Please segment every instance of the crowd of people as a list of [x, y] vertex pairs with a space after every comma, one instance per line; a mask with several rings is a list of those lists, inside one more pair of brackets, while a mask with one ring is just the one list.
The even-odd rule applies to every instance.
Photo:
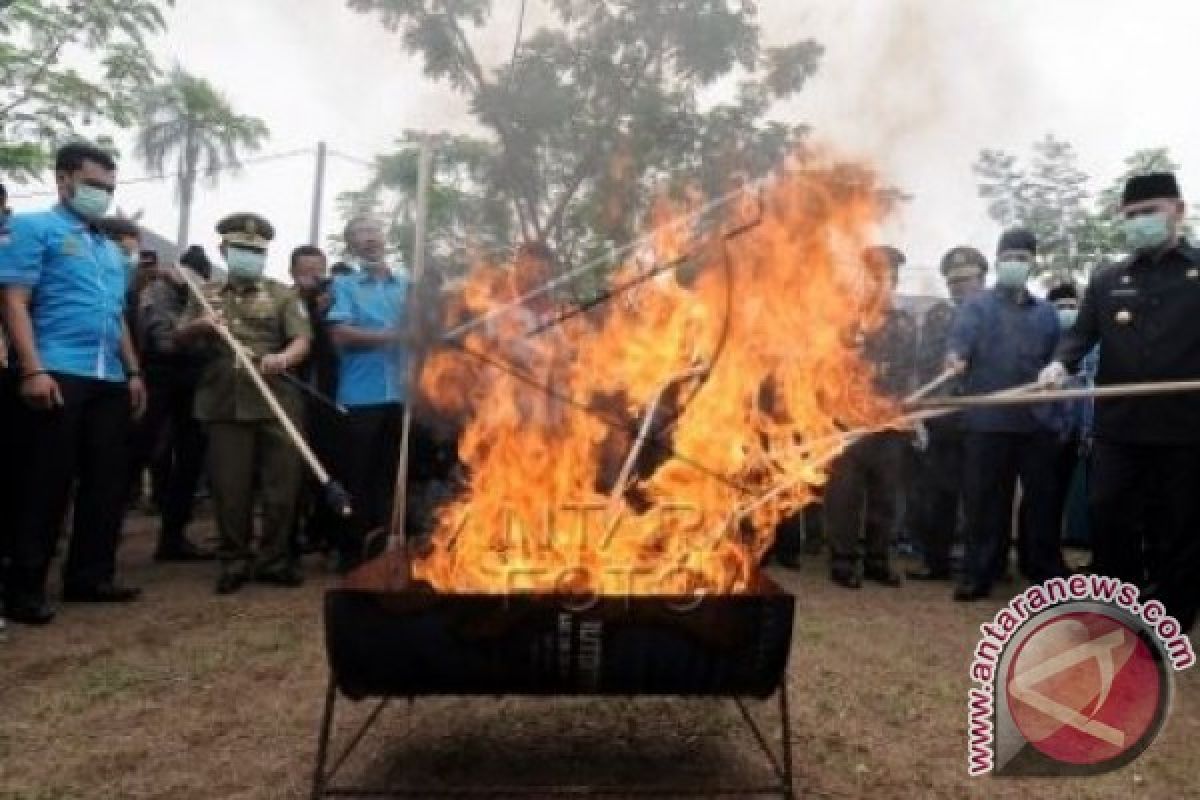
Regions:
[[[55, 619], [46, 585], [59, 540], [70, 518], [70, 536], [62, 568], [62, 599], [69, 603], [126, 603], [141, 593], [116, 579], [116, 554], [124, 519], [148, 471], [161, 521], [155, 559], [166, 562], [219, 561], [215, 592], [230, 595], [252, 581], [286, 588], [303, 584], [300, 556], [310, 548], [329, 550], [344, 573], [362, 560], [369, 532], [389, 526], [412, 346], [409, 275], [388, 259], [384, 228], [370, 216], [352, 219], [345, 228], [346, 261], [331, 268], [322, 249], [303, 245], [290, 252], [291, 286], [264, 277], [274, 227], [259, 214], [237, 213], [219, 222], [221, 271], [194, 245], [173, 265], [158, 266], [133, 222], [107, 216], [116, 187], [116, 165], [107, 152], [75, 143], [56, 153], [57, 204], [43, 212], [4, 214], [0, 232], [0, 359], [0, 527], [4, 615], [33, 626]], [[1067, 574], [1061, 543], [1080, 474], [1088, 475], [1091, 570], [1142, 585], [1188, 628], [1196, 618], [1200, 547], [1200, 393], [971, 408], [924, 422], [914, 431], [885, 431], [858, 439], [833, 465], [820, 508], [781, 525], [775, 556], [792, 565], [804, 546], [827, 539], [834, 583], [855, 590], [866, 580], [899, 587], [907, 576], [895, 567], [896, 538], [909, 538], [924, 567], [907, 573], [908, 580], [956, 582], [956, 601], [985, 599], [1009, 573], [1014, 541], [1019, 571], [1032, 582]], [[1153, 173], [1129, 181], [1121, 211], [1130, 257], [1095, 273], [1086, 288], [1058, 284], [1042, 300], [1030, 288], [1039, 242], [1026, 230], [1007, 231], [998, 242], [992, 287], [988, 288], [989, 259], [972, 247], [953, 247], [940, 264], [949, 296], [918, 317], [896, 306], [860, 343], [883, 391], [905, 401], [919, 394], [1023, 393], [1054, 387], [1200, 379], [1200, 253], [1181, 237], [1185, 206], [1174, 176]], [[352, 519], [339, 519], [321, 500], [285, 425], [257, 383], [258, 377], [355, 499]], [[202, 481], [211, 495], [217, 538], [215, 552], [187, 534]], [[890, 271], [893, 291], [906, 260], [898, 249], [882, 246], [866, 253], [864, 267]]]
[[[4, 365], [0, 401], [3, 533], [0, 537], [4, 613], [10, 620], [34, 625], [52, 622], [57, 612], [47, 595], [49, 571], [68, 518], [71, 530], [62, 569], [62, 599], [69, 603], [127, 603], [142, 593], [116, 579], [116, 553], [124, 520], [149, 471], [161, 521], [155, 559], [164, 562], [219, 561], [218, 594], [235, 593], [251, 580], [284, 588], [303, 584], [300, 555], [312, 548], [332, 550], [343, 573], [362, 561], [367, 533], [388, 524], [407, 378], [406, 272], [388, 263], [383, 226], [370, 216], [352, 219], [345, 231], [348, 259], [330, 269], [323, 251], [308, 245], [291, 252], [291, 286], [264, 277], [268, 253], [275, 236], [271, 222], [254, 213], [232, 214], [218, 223], [222, 276], [199, 245], [189, 248], [174, 266], [157, 266], [153, 251], [143, 250], [139, 228], [128, 220], [106, 216], [116, 187], [116, 163], [106, 152], [85, 144], [71, 144], [58, 151], [55, 165], [59, 202], [47, 211], [4, 215], [0, 252]], [[355, 498], [353, 517], [343, 520], [321, 502], [284, 422], [256, 384], [252, 370], [265, 380], [269, 393]], [[197, 491], [206, 479], [218, 535], [215, 552], [188, 536]], [[231, 335], [245, 360], [228, 344]]]
[[[865, 357], [875, 364], [879, 390], [909, 401], [935, 387], [960, 395], [1023, 394], [1070, 387], [1138, 385], [1149, 393], [1095, 400], [1078, 399], [1002, 405], [982, 404], [920, 424], [915, 434], [889, 430], [857, 440], [833, 464], [820, 515], [784, 524], [775, 555], [786, 564], [795, 562], [804, 536], [827, 538], [832, 557], [831, 579], [840, 586], [858, 590], [866, 579], [896, 588], [906, 579], [892, 562], [897, 539], [910, 538], [924, 565], [906, 574], [911, 580], [956, 582], [952, 598], [965, 603], [989, 597], [998, 582], [1011, 580], [1012, 548], [1020, 575], [1034, 583], [1071, 574], [1063, 556], [1064, 531], [1093, 548], [1089, 571], [1128, 581], [1162, 602], [1187, 630], [1195, 624], [1200, 587], [1200, 393], [1155, 391], [1169, 383], [1200, 380], [1200, 252], [1183, 238], [1185, 207], [1178, 181], [1169, 173], [1137, 175], [1126, 185], [1119, 214], [1130, 255], [1118, 263], [1095, 271], [1085, 289], [1068, 282], [1051, 287], [1042, 300], [1030, 288], [1039, 243], [1028, 229], [1004, 232], [995, 251], [995, 281], [988, 287], [989, 260], [974, 247], [955, 247], [944, 256], [941, 267], [950, 299], [928, 310], [922, 321], [895, 307], [862, 344]], [[906, 258], [898, 249], [870, 249], [863, 260], [881, 262], [896, 284]]]

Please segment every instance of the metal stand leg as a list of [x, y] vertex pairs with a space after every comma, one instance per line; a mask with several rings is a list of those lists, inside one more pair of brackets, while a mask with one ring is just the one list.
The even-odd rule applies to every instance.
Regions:
[[783, 795], [786, 800], [795, 800], [794, 785], [793, 754], [791, 731], [791, 723], [787, 679], [788, 675], [784, 674], [778, 693], [779, 709], [781, 720], [781, 737], [783, 764], [783, 773], [781, 777], [783, 782]]
[[778, 782], [777, 792], [785, 800], [793, 800], [795, 796], [794, 789], [793, 753], [792, 748], [790, 710], [788, 700], [788, 693], [785, 676], [776, 693], [777, 706], [780, 718], [779, 752], [778, 754], [761, 726], [754, 718], [741, 698], [735, 696], [734, 701], [752, 734], [761, 752], [768, 762]]
[[312, 800], [323, 800], [327, 783], [327, 777], [325, 769], [328, 756], [330, 737], [336, 701], [336, 687], [332, 674], [328, 684], [318, 741], [316, 764], [313, 781]]

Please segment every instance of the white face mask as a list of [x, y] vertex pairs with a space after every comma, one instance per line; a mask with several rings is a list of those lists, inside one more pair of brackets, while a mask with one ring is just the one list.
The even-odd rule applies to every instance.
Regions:
[[226, 263], [231, 277], [247, 280], [255, 280], [261, 277], [265, 269], [266, 259], [266, 253], [235, 246], [228, 246], [226, 253]]
[[997, 278], [996, 285], [1003, 288], [1016, 289], [1023, 288], [1027, 283], [1031, 270], [1031, 265], [1028, 261], [1012, 260], [997, 262], [996, 269]]
[[1061, 328], [1067, 330], [1073, 327], [1078, 317], [1078, 309], [1070, 308], [1062, 308], [1057, 310]]

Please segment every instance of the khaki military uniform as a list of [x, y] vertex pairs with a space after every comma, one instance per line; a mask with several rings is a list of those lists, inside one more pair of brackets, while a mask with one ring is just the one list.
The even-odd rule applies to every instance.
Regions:
[[[219, 557], [226, 568], [237, 565], [256, 567], [259, 572], [272, 572], [287, 567], [291, 561], [288, 544], [304, 467], [288, 438], [250, 377], [223, 342], [211, 337], [206, 343], [208, 358], [196, 390], [195, 415], [208, 428], [210, 479], [220, 540]], [[205, 293], [216, 311], [223, 315], [230, 331], [257, 360], [285, 349], [296, 337], [312, 338], [312, 329], [302, 301], [290, 288], [264, 278], [253, 282], [228, 282], [206, 286]], [[277, 377], [267, 377], [267, 383], [289, 416], [301, 427], [303, 403], [297, 391]], [[253, 514], [256, 487], [262, 505], [262, 536], [256, 555], [253, 543]], [[203, 314], [193, 297], [184, 315], [185, 323]]]

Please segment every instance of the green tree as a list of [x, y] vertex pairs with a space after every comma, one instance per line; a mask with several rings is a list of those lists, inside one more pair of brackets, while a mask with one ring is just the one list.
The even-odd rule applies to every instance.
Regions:
[[1030, 169], [1022, 169], [1018, 157], [996, 150], [983, 150], [974, 166], [974, 172], [980, 181], [979, 194], [988, 204], [989, 215], [1002, 227], [1023, 226], [1034, 232], [1040, 244], [1035, 274], [1065, 279], [1084, 270], [1086, 265], [1081, 256], [1081, 235], [1090, 220], [1088, 177], [1078, 166], [1078, 157], [1072, 145], [1049, 134], [1034, 145]]
[[[467, 168], [453, 150], [443, 158], [441, 170], [465, 170], [460, 200], [504, 201], [471, 215], [492, 225], [484, 240], [542, 242], [563, 262], [590, 260], [632, 236], [657, 192], [698, 185], [712, 195], [725, 192], [736, 177], [761, 175], [801, 141], [807, 129], [771, 120], [773, 105], [799, 91], [816, 69], [823, 48], [810, 38], [780, 47], [764, 47], [755, 4], [738, 0], [550, 0], [551, 21], [515, 46], [512, 60], [494, 67], [485, 64], [472, 37], [490, 21], [495, 7], [490, 0], [347, 0], [350, 9], [378, 15], [384, 25], [401, 34], [404, 47], [422, 58], [426, 75], [465, 97], [487, 137], [455, 144], [470, 151]], [[408, 191], [393, 180], [391, 188]]]
[[103, 120], [124, 128], [136, 120], [138, 91], [157, 78], [158, 72], [148, 46], [148, 38], [166, 29], [162, 9], [173, 5], [175, 0], [12, 0], [0, 13], [0, 173], [19, 181], [33, 179], [46, 164], [54, 146], [76, 136], [79, 127]]
[[136, 143], [136, 154], [152, 172], [166, 173], [170, 162], [175, 175], [179, 210], [177, 245], [182, 249], [188, 245], [190, 220], [196, 182], [202, 173], [211, 185], [215, 186], [222, 170], [239, 168], [241, 153], [258, 151], [269, 135], [266, 125], [255, 117], [238, 114], [225, 96], [204, 79], [191, 74], [176, 66], [164, 82], [147, 90], [142, 97], [141, 126]]
[[[434, 268], [454, 273], [462, 270], [471, 250], [485, 256], [504, 250], [513, 237], [509, 208], [502, 196], [489, 192], [494, 179], [490, 172], [494, 165], [495, 149], [490, 142], [467, 136], [439, 136], [437, 140], [428, 208], [427, 227], [428, 255]], [[389, 239], [407, 262], [411, 263], [411, 247], [414, 237], [419, 155], [418, 132], [410, 131], [397, 140], [397, 151], [376, 157], [371, 178], [363, 190], [341, 194], [339, 201], [343, 216], [347, 218], [358, 213], [376, 213], [387, 222]]]

